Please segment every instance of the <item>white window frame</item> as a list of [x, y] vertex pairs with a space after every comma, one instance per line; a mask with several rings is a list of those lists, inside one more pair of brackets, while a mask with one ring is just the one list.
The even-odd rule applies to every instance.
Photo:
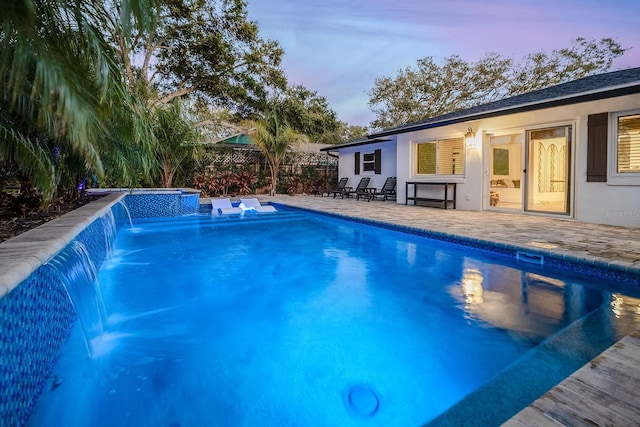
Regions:
[[[361, 174], [367, 175], [371, 174], [375, 174], [375, 151], [370, 151], [372, 152], [362, 152], [361, 157]], [[366, 156], [371, 156], [373, 160], [365, 160]], [[370, 165], [371, 169], [367, 169], [365, 165]]]
[[[414, 141], [412, 150], [413, 154], [412, 169], [413, 173], [412, 175], [417, 178], [431, 178], [438, 180], [445, 178], [449, 181], [462, 180], [466, 177], [467, 170], [466, 157], [466, 148], [464, 138], [463, 136], [451, 136], [447, 137], [443, 137], [422, 139], [417, 141]], [[443, 140], [456, 139], [461, 138], [462, 142], [462, 146], [461, 150], [462, 154], [462, 164], [464, 169], [462, 174], [439, 174], [437, 170], [439, 157], [438, 156], [438, 142]], [[418, 173], [418, 146], [425, 143], [435, 143], [436, 147], [436, 174], [426, 174]]]
[[640, 109], [609, 113], [609, 126], [608, 149], [607, 154], [608, 158], [607, 185], [640, 185], [640, 173], [620, 173], [617, 171], [618, 163], [618, 121], [619, 117], [640, 114]]

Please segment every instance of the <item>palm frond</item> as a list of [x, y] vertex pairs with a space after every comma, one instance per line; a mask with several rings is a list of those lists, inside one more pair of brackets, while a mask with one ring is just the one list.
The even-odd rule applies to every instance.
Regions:
[[9, 127], [4, 120], [0, 120], [0, 138], [3, 142], [0, 146], [0, 157], [15, 162], [22, 171], [31, 177], [34, 183], [40, 190], [45, 201], [49, 201], [55, 192], [56, 184], [55, 171], [52, 159], [52, 154], [30, 140], [22, 134]]

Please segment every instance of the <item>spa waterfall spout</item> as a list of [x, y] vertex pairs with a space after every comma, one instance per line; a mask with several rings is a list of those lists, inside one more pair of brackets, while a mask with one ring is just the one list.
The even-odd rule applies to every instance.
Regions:
[[46, 264], [53, 269], [64, 285], [67, 294], [78, 317], [89, 356], [93, 356], [93, 341], [103, 333], [106, 320], [106, 311], [101, 288], [97, 275], [96, 269], [84, 244], [78, 241], [74, 241]]

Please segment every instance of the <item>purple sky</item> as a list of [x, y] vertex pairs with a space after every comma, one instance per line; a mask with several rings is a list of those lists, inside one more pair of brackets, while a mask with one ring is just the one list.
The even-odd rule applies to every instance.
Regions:
[[337, 112], [340, 119], [350, 124], [367, 126], [375, 117], [368, 107], [368, 93], [377, 77], [395, 77], [400, 69], [415, 66], [417, 59], [432, 56], [439, 64], [443, 58], [455, 54], [468, 61], [478, 60], [488, 52], [496, 52], [518, 61], [529, 53], [559, 49], [570, 46], [572, 40], [581, 37], [598, 39], [610, 36], [625, 48], [631, 48], [624, 56], [614, 62], [612, 70], [640, 66], [640, 0], [630, 0], [388, 0], [249, 0], [249, 18], [258, 22], [262, 37], [278, 40], [285, 50], [284, 65], [290, 84], [301, 84], [327, 98], [330, 107]]

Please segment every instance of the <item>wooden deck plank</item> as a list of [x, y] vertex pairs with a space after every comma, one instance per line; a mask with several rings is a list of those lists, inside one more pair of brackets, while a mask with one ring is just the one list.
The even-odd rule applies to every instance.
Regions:
[[512, 418], [503, 424], [502, 427], [520, 427], [524, 426], [531, 427], [560, 427], [564, 425], [550, 418], [538, 409], [530, 406], [525, 408]]
[[640, 391], [636, 388], [640, 380], [640, 329], [637, 329], [573, 374], [504, 424], [509, 427], [534, 426], [580, 426], [587, 425], [610, 426], [640, 426]]
[[558, 386], [532, 404], [531, 406], [540, 410], [546, 415], [564, 425], [570, 426], [575, 425], [614, 426], [618, 426], [629, 425], [629, 420], [604, 406], [562, 386]]
[[619, 414], [626, 419], [634, 421], [640, 420], [640, 407], [632, 405], [617, 399], [613, 399], [610, 395], [597, 388], [582, 382], [572, 377], [568, 378], [559, 385], [565, 387], [595, 402], [605, 402], [609, 409]]
[[[618, 399], [630, 405], [638, 405], [638, 397], [637, 382], [630, 374], [611, 367], [604, 363], [600, 363], [597, 367], [593, 368], [589, 365], [578, 370], [572, 377], [603, 391], [615, 399]], [[638, 370], [638, 367], [636, 367], [631, 370]]]
[[640, 363], [634, 361], [632, 357], [624, 357], [622, 353], [618, 352], [619, 353], [608, 353], [594, 360], [588, 365], [588, 369], [593, 370], [597, 372], [601, 369], [617, 371], [618, 372], [629, 380], [640, 380], [640, 372], [634, 368], [640, 366]]
[[637, 366], [640, 366], [640, 334], [635, 334], [638, 336], [634, 336], [635, 332], [620, 340], [605, 352], [607, 356], [622, 362], [626, 361]]

